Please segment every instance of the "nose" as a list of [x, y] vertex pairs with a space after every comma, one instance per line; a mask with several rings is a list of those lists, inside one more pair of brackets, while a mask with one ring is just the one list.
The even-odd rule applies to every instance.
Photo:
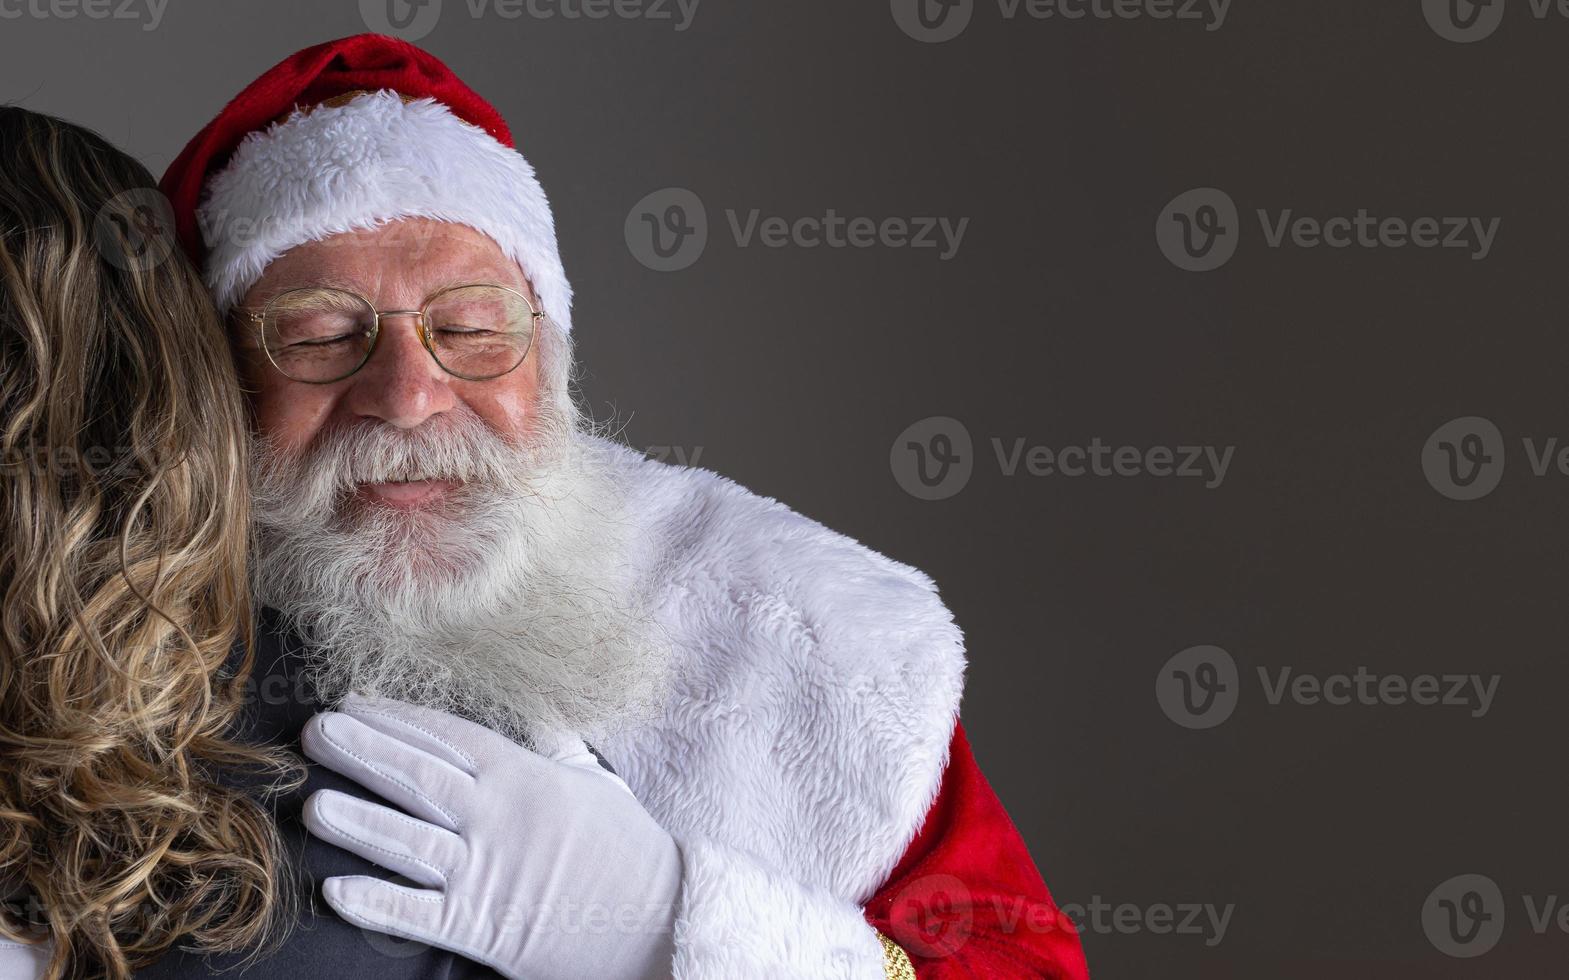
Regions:
[[456, 402], [448, 382], [449, 377], [420, 342], [417, 320], [411, 316], [384, 316], [376, 346], [369, 360], [351, 379], [352, 387], [346, 398], [346, 407], [358, 416], [377, 418], [400, 428], [413, 429], [433, 416], [452, 409]]

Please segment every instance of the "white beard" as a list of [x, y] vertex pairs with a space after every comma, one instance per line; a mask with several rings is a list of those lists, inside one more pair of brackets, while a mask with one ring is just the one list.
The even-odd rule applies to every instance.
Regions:
[[[309, 655], [307, 671], [322, 697], [333, 699], [351, 691], [406, 701], [460, 715], [545, 752], [565, 730], [593, 742], [648, 718], [668, 692], [670, 649], [624, 559], [633, 533], [601, 447], [570, 424], [546, 422], [528, 449], [512, 446], [473, 413], [461, 408], [407, 431], [375, 421], [326, 432], [299, 455], [287, 455], [262, 442], [256, 445], [252, 470], [255, 586], [258, 600], [281, 611], [305, 641]], [[461, 479], [465, 485], [436, 507], [409, 512], [351, 500], [354, 485], [420, 476]]]

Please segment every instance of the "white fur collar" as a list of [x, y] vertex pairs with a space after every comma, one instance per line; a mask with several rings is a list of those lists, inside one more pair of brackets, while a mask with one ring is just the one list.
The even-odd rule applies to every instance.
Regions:
[[679, 677], [674, 697], [656, 722], [597, 745], [653, 815], [679, 839], [696, 835], [745, 851], [798, 881], [859, 903], [871, 896], [902, 855], [935, 799], [957, 717], [966, 660], [960, 632], [928, 577], [708, 470], [665, 465], [617, 447], [640, 549], [635, 568], [657, 585], [660, 620], [675, 643]]

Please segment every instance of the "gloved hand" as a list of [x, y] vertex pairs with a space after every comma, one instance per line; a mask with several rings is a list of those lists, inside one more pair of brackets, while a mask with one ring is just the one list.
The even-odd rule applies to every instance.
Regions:
[[43, 977], [52, 950], [48, 943], [26, 944], [0, 938], [0, 976], [9, 980], [32, 980]]
[[669, 978], [674, 947], [672, 933], [682, 881], [680, 853], [672, 837], [651, 817], [621, 779], [601, 768], [577, 738], [553, 759], [530, 751], [498, 734], [455, 716], [394, 701], [349, 696], [336, 711], [316, 715], [301, 733], [305, 755], [398, 805], [409, 815], [331, 789], [315, 792], [306, 803], [304, 817], [309, 832], [426, 887], [413, 889], [366, 876], [332, 877], [323, 883], [326, 901], [343, 919], [367, 929], [424, 942], [473, 959], [514, 980]]

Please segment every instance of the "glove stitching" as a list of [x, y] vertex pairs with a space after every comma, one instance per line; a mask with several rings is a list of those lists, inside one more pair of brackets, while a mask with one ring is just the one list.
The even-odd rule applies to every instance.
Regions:
[[389, 808], [382, 808], [389, 817], [419, 830], [423, 831], [433, 828], [440, 833], [451, 833], [428, 822], [419, 820], [413, 817]]
[[[480, 767], [471, 755], [429, 729], [425, 727], [388, 713], [375, 711], [359, 711], [355, 713], [365, 716], [382, 718], [421, 732], [440, 744], [444, 745], [467, 763], [469, 767], [477, 772]], [[465, 774], [473, 776], [473, 772]]]
[[451, 869], [439, 867], [413, 854], [398, 852], [363, 839], [336, 825], [328, 824], [334, 833], [348, 840], [359, 844], [369, 849], [391, 857], [398, 858], [413, 862], [434, 871], [442, 880], [444, 886], [450, 886]]
[[330, 881], [337, 880], [343, 881], [356, 880], [363, 880], [398, 891], [411, 900], [429, 903], [441, 903], [444, 896], [439, 892], [428, 896], [422, 893], [422, 890], [397, 885], [389, 881], [371, 876], [360, 875], [356, 876], [344, 876], [326, 879]]
[[[355, 911], [347, 909], [336, 909], [340, 915], [362, 928], [375, 932], [396, 936], [429, 945], [436, 945], [427, 937], [418, 935], [389, 923], [379, 923], [372, 920]], [[416, 896], [409, 896], [422, 901], [430, 901]]]
[[373, 773], [406, 790], [414, 796], [424, 801], [448, 818], [459, 832], [463, 829], [462, 822], [445, 807], [405, 781], [392, 775], [337, 740], [322, 726], [318, 726], [318, 733], [338, 750], [362, 763]]

